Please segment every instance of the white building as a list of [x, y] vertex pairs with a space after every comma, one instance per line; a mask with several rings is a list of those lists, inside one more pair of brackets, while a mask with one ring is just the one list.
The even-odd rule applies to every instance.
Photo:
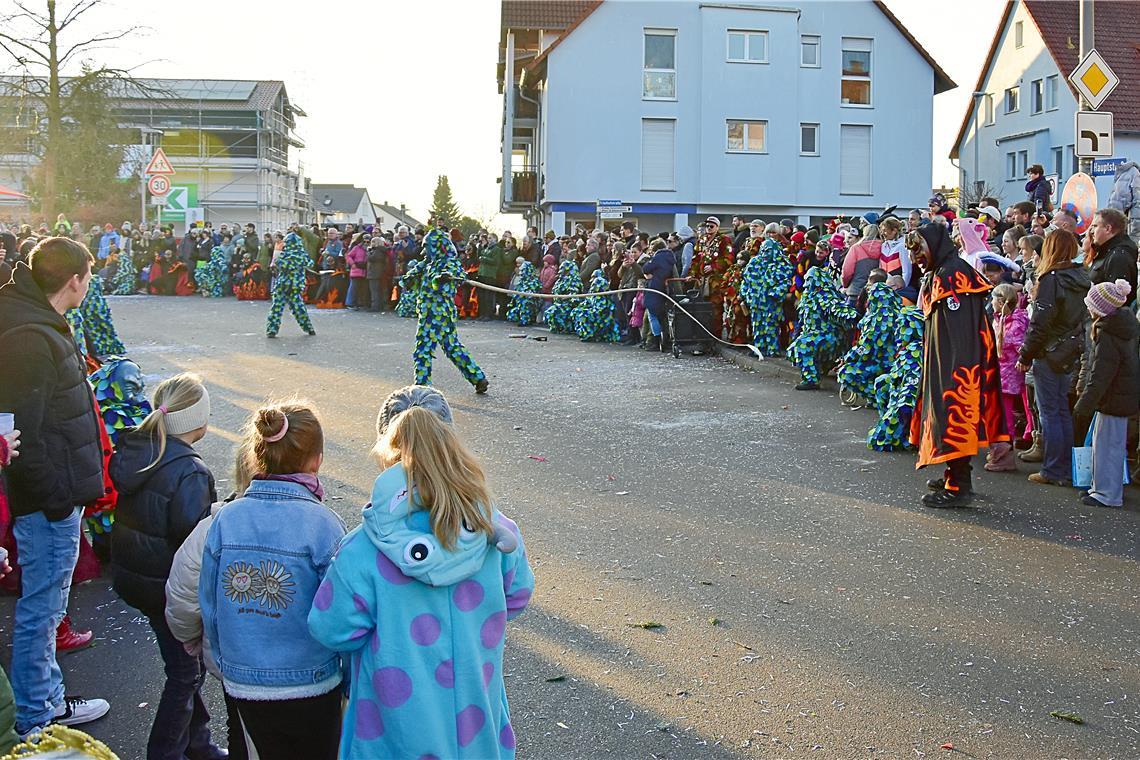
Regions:
[[339, 227], [349, 223], [354, 224], [358, 228], [363, 225], [372, 225], [376, 223], [376, 214], [366, 188], [359, 188], [349, 184], [312, 184], [311, 189], [313, 206], [316, 211], [319, 222], [323, 225], [335, 225]]
[[412, 231], [418, 226], [424, 226], [424, 224], [407, 213], [406, 207], [402, 204], [398, 208], [385, 202], [381, 203], [373, 203], [373, 207], [376, 218], [376, 224], [383, 230], [387, 231], [394, 230], [401, 225], [407, 226]]
[[876, 210], [888, 205], [924, 206], [931, 189], [933, 96], [956, 86], [882, 2], [536, 2], [503, 0], [500, 55], [500, 85], [505, 94], [501, 211], [523, 214], [544, 228], [564, 231], [575, 222], [597, 223], [599, 198], [618, 202], [643, 230], [673, 229], [709, 215], [809, 219]]
[[[1078, 108], [1078, 97], [1067, 78], [1079, 63], [1078, 1], [1073, 0], [1015, 0], [1006, 6], [950, 156], [960, 169], [960, 187], [976, 199], [978, 183], [1006, 205], [1025, 199], [1026, 167], [1039, 163], [1061, 186], [1079, 168], [1074, 151], [1074, 116]], [[1104, 205], [1113, 181], [1114, 165], [1140, 156], [1140, 56], [1137, 51], [1136, 23], [1140, 18], [1140, 3], [1097, 0], [1095, 7], [1095, 48], [1123, 81], [1099, 109], [1114, 113], [1115, 158], [1093, 162], [1100, 205]]]

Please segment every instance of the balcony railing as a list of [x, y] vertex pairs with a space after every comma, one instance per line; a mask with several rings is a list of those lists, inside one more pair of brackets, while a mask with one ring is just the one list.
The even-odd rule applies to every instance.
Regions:
[[538, 172], [536, 167], [522, 167], [511, 172], [511, 187], [512, 191], [510, 204], [524, 204], [528, 205], [537, 203], [539, 196]]

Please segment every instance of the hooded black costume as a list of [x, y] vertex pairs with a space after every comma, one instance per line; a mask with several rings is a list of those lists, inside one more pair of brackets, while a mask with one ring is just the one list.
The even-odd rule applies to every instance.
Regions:
[[[1010, 441], [1003, 419], [999, 363], [993, 330], [984, 308], [991, 286], [971, 265], [960, 259], [944, 225], [931, 223], [918, 231], [929, 248], [930, 271], [923, 277], [918, 304], [925, 316], [923, 366], [919, 397], [911, 423], [910, 440], [919, 449], [917, 468], [946, 462], [946, 473], [942, 482], [931, 482], [964, 499], [971, 491], [970, 460], [980, 449], [999, 441]], [[941, 504], [932, 495], [926, 502], [932, 506], [955, 506], [951, 503]]]

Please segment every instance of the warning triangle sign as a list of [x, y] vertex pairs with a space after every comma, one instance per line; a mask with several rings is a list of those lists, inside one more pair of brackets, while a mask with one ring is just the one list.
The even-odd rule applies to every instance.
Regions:
[[145, 173], [149, 175], [173, 175], [175, 171], [161, 148], [156, 148], [155, 153], [146, 168]]

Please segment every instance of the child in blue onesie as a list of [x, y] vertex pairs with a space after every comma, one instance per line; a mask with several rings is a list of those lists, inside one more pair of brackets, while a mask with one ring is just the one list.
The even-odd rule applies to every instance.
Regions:
[[352, 676], [340, 747], [340, 758], [514, 758], [516, 744], [502, 676], [505, 622], [522, 612], [535, 586], [517, 525], [493, 509], [482, 467], [461, 441], [451, 424], [451, 411], [442, 394], [427, 386], [408, 386], [389, 395], [378, 417], [378, 439], [373, 453], [384, 469], [374, 483], [371, 503], [364, 508], [362, 525], [347, 535], [316, 594], [309, 618], [310, 632], [319, 643], [350, 657]]

